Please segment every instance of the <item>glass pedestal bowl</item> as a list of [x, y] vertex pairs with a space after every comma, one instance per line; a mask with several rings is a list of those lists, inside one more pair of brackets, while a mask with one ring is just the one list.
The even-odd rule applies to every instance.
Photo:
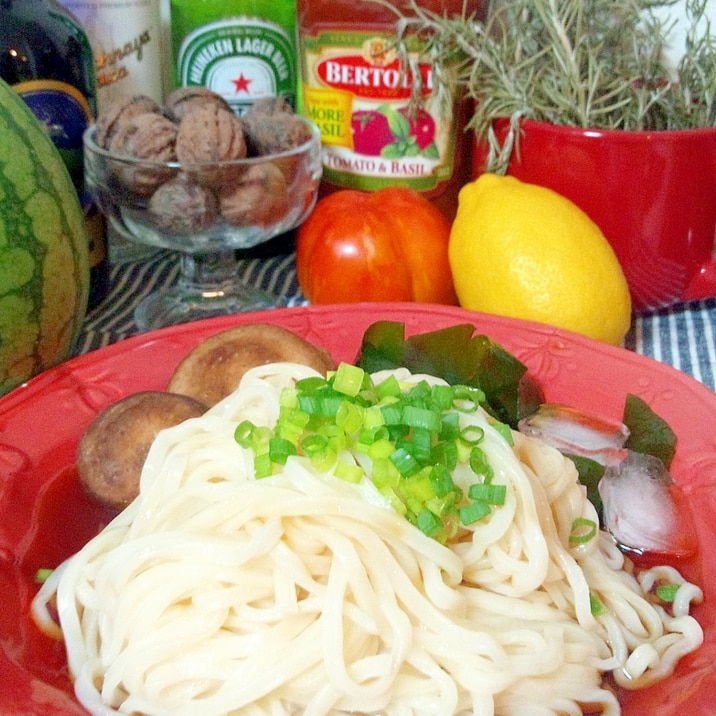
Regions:
[[279, 306], [283, 299], [241, 282], [235, 251], [253, 248], [298, 226], [307, 216], [315, 204], [322, 171], [320, 136], [316, 125], [301, 117], [308, 130], [309, 139], [295, 148], [264, 156], [195, 165], [139, 159], [114, 154], [96, 145], [94, 125], [84, 135], [86, 182], [112, 228], [127, 240], [178, 252], [180, 256], [180, 278], [175, 286], [149, 295], [135, 310], [135, 319], [141, 331], [212, 316]]

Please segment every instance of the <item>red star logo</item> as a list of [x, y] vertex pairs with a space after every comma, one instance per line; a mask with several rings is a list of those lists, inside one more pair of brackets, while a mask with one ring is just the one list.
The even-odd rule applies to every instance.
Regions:
[[241, 91], [248, 93], [249, 85], [252, 80], [247, 78], [241, 73], [238, 78], [230, 81], [235, 85], [235, 93], [243, 92]]

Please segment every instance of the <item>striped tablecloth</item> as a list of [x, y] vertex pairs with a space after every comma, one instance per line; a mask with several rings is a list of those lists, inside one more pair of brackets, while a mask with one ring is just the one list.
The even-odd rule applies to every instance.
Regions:
[[[670, 365], [689, 374], [712, 389], [716, 391], [716, 297], [698, 301], [675, 305], [650, 314], [635, 317], [630, 330], [625, 339], [625, 347]], [[134, 307], [149, 293], [174, 284], [179, 276], [177, 256], [168, 252], [158, 252], [142, 262], [119, 264], [111, 267], [110, 292], [100, 305], [88, 314], [77, 349], [78, 353], [90, 351], [139, 333], [133, 318]], [[243, 260], [239, 264], [240, 275], [244, 281], [286, 298], [288, 305], [297, 305], [306, 303], [297, 283], [293, 252]]]

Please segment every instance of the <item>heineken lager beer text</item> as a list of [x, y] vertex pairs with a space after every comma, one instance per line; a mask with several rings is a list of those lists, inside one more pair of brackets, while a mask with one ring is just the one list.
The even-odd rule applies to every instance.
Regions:
[[295, 108], [298, 77], [295, 17], [295, 1], [285, 0], [171, 0], [171, 29], [173, 50], [175, 61], [175, 86], [204, 86], [221, 95], [240, 116], [257, 99], [274, 96], [284, 96]]

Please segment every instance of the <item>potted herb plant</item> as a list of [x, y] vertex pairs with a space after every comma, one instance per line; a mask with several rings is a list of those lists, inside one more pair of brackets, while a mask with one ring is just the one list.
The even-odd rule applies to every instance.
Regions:
[[[611, 242], [627, 276], [636, 310], [647, 310], [679, 300], [716, 294], [716, 260], [712, 259], [716, 229], [716, 42], [707, 13], [709, 0], [683, 0], [679, 5], [651, 0], [495, 0], [484, 22], [468, 16], [446, 17], [414, 8], [434, 53], [454, 65], [458, 53], [457, 78], [475, 104], [470, 126], [474, 131], [473, 176], [485, 171], [511, 174], [523, 180], [545, 185], [567, 196], [588, 213]], [[684, 53], [675, 65], [669, 63], [666, 53], [678, 22], [685, 22]]]

